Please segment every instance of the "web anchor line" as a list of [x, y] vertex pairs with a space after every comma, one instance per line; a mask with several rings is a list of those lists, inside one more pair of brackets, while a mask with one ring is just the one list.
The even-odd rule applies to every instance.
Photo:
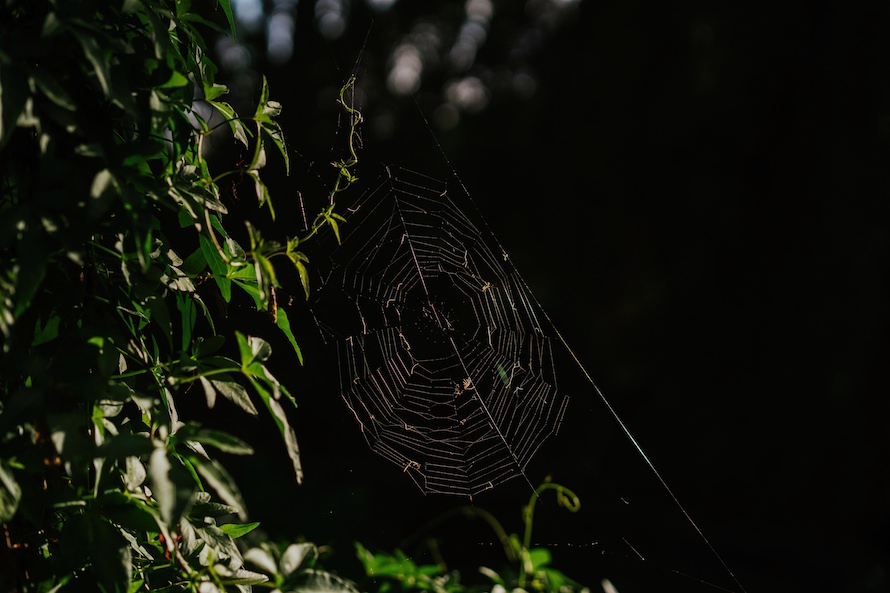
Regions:
[[[516, 276], [524, 289], [523, 295], [527, 295], [532, 300], [561, 345], [568, 353], [627, 438], [641, 458], [687, 522], [740, 591], [742, 593], [748, 593], [735, 574], [695, 521], [651, 460], [611, 403], [596, 383], [584, 365], [535, 296], [521, 275], [517, 273]], [[472, 197], [468, 189], [448, 158], [426, 117], [418, 104], [417, 108], [431, 136], [452, 174], [459, 184], [468, 201], [475, 210], [476, 216], [485, 228], [506, 262], [509, 257]]]

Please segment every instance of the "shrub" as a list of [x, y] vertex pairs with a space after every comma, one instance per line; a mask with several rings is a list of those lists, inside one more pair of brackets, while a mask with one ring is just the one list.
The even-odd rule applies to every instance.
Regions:
[[[279, 550], [266, 544], [243, 555], [234, 541], [257, 526], [243, 521], [246, 509], [237, 485], [211, 453], [251, 454], [250, 446], [233, 436], [177, 414], [177, 401], [202, 397], [211, 408], [221, 396], [254, 416], [259, 402], [275, 420], [298, 482], [302, 477], [297, 443], [285, 411], [295, 400], [265, 366], [272, 350], [264, 339], [236, 331], [224, 336], [218, 329], [226, 302], [243, 297], [270, 316], [300, 355], [286, 312], [276, 307], [276, 260], [294, 266], [309, 293], [301, 242], [325, 224], [338, 228], [333, 196], [351, 183], [354, 160], [340, 162], [329, 206], [320, 213], [307, 237], [267, 242], [248, 221], [240, 244], [225, 226], [229, 198], [221, 181], [244, 180], [254, 189], [259, 206], [274, 216], [272, 201], [260, 174], [271, 148], [289, 162], [282, 131], [275, 119], [281, 109], [263, 84], [255, 112], [242, 118], [223, 99], [227, 89], [218, 83], [201, 34], [233, 20], [228, 1], [154, 0], [5, 0], [0, 9], [0, 431], [0, 553], [0, 589], [15, 591], [247, 590], [256, 583], [293, 587], [319, 580], [342, 589], [349, 585], [312, 568], [317, 552], [311, 543]], [[230, 169], [215, 171], [204, 154], [208, 137], [229, 132], [250, 157]], [[245, 557], [259, 570], [246, 570]]]

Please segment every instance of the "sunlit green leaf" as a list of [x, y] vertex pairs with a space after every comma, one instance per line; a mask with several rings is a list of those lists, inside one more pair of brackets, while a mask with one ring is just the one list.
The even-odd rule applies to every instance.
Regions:
[[194, 456], [189, 459], [192, 461], [201, 477], [213, 488], [223, 501], [234, 508], [237, 514], [242, 516], [246, 515], [245, 505], [241, 493], [233, 479], [225, 469], [216, 461]]
[[262, 124], [262, 129], [269, 137], [280, 151], [285, 163], [285, 170], [286, 174], [289, 174], [290, 168], [290, 164], [288, 152], [281, 126], [276, 121], [271, 121]]
[[218, 527], [232, 539], [237, 539], [249, 533], [255, 529], [260, 525], [260, 522], [251, 522], [253, 523], [237, 524], [224, 524]]
[[42, 70], [37, 68], [33, 68], [28, 71], [31, 78], [42, 93], [54, 103], [59, 106], [69, 111], [76, 111], [76, 104], [63, 86], [59, 82], [59, 81]]
[[0, 460], [0, 523], [6, 523], [12, 520], [15, 515], [22, 496], [21, 488], [15, 479], [11, 469], [4, 461]]
[[252, 134], [240, 119], [232, 106], [225, 102], [210, 100], [208, 97], [207, 102], [222, 115], [224, 119], [228, 124], [233, 135], [237, 140], [243, 144], [245, 148], [249, 146], [249, 142], [248, 137]]
[[227, 399], [231, 401], [247, 412], [252, 415], [257, 415], [257, 411], [252, 402], [246, 389], [240, 384], [231, 379], [223, 380], [217, 377], [209, 379], [214, 388]]
[[111, 96], [110, 77], [110, 49], [101, 47], [95, 38], [89, 33], [75, 29], [72, 32], [79, 42], [85, 55], [93, 67], [94, 72], [101, 87], [106, 96]]
[[316, 545], [305, 541], [305, 543], [293, 544], [289, 545], [286, 550], [282, 553], [279, 563], [279, 567], [282, 575], [286, 578], [301, 568], [311, 568], [318, 557], [318, 550]]
[[163, 84], [158, 86], [157, 88], [175, 88], [182, 87], [190, 83], [188, 77], [181, 73], [176, 71], [172, 71], [169, 79]]
[[534, 548], [528, 551], [529, 555], [529, 559], [534, 570], [550, 564], [552, 557], [550, 551], [544, 548]]
[[268, 582], [269, 578], [265, 575], [242, 569], [238, 569], [231, 575], [226, 577], [223, 581], [227, 584], [238, 586], [240, 591], [244, 591], [245, 593], [250, 590], [240, 588], [252, 585], [256, 585]]
[[295, 432], [289, 423], [285, 412], [278, 400], [268, 396], [264, 398], [264, 402], [272, 414], [283, 438], [288, 456], [291, 460], [297, 484], [302, 483], [303, 476], [303, 472], [298, 445]]
[[231, 280], [227, 277], [228, 267], [213, 242], [203, 233], [198, 236], [200, 250], [203, 255], [223, 298], [225, 302], [231, 301]]
[[270, 574], [275, 574], [278, 569], [275, 559], [271, 553], [264, 547], [254, 547], [245, 552], [243, 556], [246, 561], [252, 564]]
[[286, 337], [292, 346], [298, 358], [300, 364], [303, 365], [303, 357], [301, 351], [293, 333], [287, 313], [283, 308], [279, 308], [277, 313], [276, 324]]
[[301, 261], [297, 260], [294, 264], [298, 272], [305, 294], [306, 298], [308, 299], [310, 295], [309, 274], [308, 270], [305, 265]]
[[218, 430], [200, 427], [192, 424], [189, 424], [176, 433], [176, 437], [192, 442], [192, 441], [211, 446], [226, 453], [242, 455], [248, 455], [253, 453], [253, 449], [245, 442], [231, 434]]
[[262, 121], [268, 100], [269, 92], [268, 82], [264, 75], [262, 79], [260, 95], [254, 114], [254, 118], [258, 121]]
[[307, 569], [302, 575], [300, 581], [290, 589], [294, 593], [358, 593], [356, 586], [351, 582], [336, 575], [324, 571], [312, 569]]

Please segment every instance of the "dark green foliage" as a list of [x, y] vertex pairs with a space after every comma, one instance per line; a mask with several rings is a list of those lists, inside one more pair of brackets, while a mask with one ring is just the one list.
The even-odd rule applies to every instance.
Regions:
[[[255, 416], [257, 398], [276, 422], [299, 483], [302, 475], [296, 438], [285, 413], [295, 400], [265, 366], [272, 350], [264, 339], [238, 332], [226, 337], [216, 332], [226, 304], [240, 292], [259, 309], [267, 311], [300, 356], [286, 313], [275, 306], [275, 257], [295, 267], [308, 293], [306, 260], [295, 237], [282, 245], [264, 240], [251, 224], [246, 227], [249, 244], [242, 246], [224, 227], [228, 199], [218, 182], [227, 177], [251, 180], [259, 205], [274, 214], [268, 190], [260, 176], [270, 145], [289, 163], [282, 131], [274, 119], [281, 109], [263, 84], [254, 114], [242, 118], [222, 99], [227, 89], [214, 81], [215, 67], [207, 56], [202, 33], [219, 26], [208, 19], [218, 7], [222, 24], [233, 19], [228, 1], [144, 0], [97, 1], [5, 0], [0, 7], [0, 465], [0, 564], [0, 590], [22, 591], [248, 590], [251, 584], [292, 577], [323, 578], [324, 572], [294, 565], [283, 578], [277, 570], [249, 571], [235, 540], [257, 526], [241, 523], [246, 508], [236, 484], [212, 453], [251, 454], [250, 446], [233, 436], [178, 416], [176, 403], [184, 398], [204, 398], [211, 408], [219, 395]], [[213, 171], [204, 154], [205, 139], [226, 128], [251, 156], [232, 170]], [[312, 232], [339, 219], [333, 208], [333, 196], [351, 181], [354, 162], [338, 163], [339, 179]]]
[[[227, 89], [218, 83], [201, 34], [233, 23], [228, 0], [120, 0], [114, 1], [0, 0], [0, 411], [0, 590], [23, 592], [249, 591], [252, 585], [287, 591], [355, 592], [354, 585], [321, 569], [313, 543], [273, 546], [256, 536], [237, 485], [214, 454], [251, 455], [252, 447], [235, 436], [179, 415], [176, 404], [194, 398], [212, 408], [220, 396], [248, 415], [269, 413], [280, 433], [297, 482], [302, 479], [299, 451], [286, 411], [297, 403], [266, 366], [272, 351], [268, 341], [241, 328], [222, 331], [226, 305], [238, 299], [267, 314], [303, 361], [286, 312], [276, 306], [277, 262], [294, 268], [308, 296], [307, 258], [299, 247], [327, 225], [339, 237], [336, 196], [355, 182], [357, 128], [362, 116], [345, 101], [352, 79], [343, 87], [338, 101], [350, 120], [347, 158], [334, 163], [336, 174], [327, 203], [303, 236], [268, 242], [249, 221], [234, 235], [226, 225], [231, 186], [243, 180], [254, 189], [258, 207], [275, 216], [269, 190], [260, 176], [270, 145], [289, 168], [288, 150], [276, 116], [282, 111], [263, 81], [254, 113], [244, 118], [223, 100]], [[513, 537], [506, 545], [517, 574], [508, 577], [487, 571], [494, 584], [554, 592], [574, 585], [548, 566], [549, 554]], [[418, 566], [403, 556], [373, 556], [360, 549], [368, 572], [397, 581], [404, 590], [463, 591], [456, 574], [443, 575], [439, 566]], [[224, 131], [250, 158], [219, 172], [204, 156], [207, 138]], [[235, 541], [249, 534], [256, 547], [241, 546]]]
[[377, 587], [380, 593], [388, 593], [404, 591], [421, 591], [433, 593], [470, 593], [488, 591], [495, 593], [505, 593], [509, 591], [547, 593], [569, 593], [588, 590], [551, 566], [551, 552], [545, 548], [532, 546], [531, 540], [536, 505], [545, 491], [555, 490], [558, 505], [574, 513], [580, 509], [580, 501], [576, 494], [567, 488], [547, 480], [531, 494], [528, 504], [522, 510], [523, 536], [508, 534], [493, 515], [475, 506], [470, 506], [456, 509], [454, 514], [480, 518], [488, 523], [499, 539], [508, 561], [506, 567], [498, 571], [482, 566], [478, 571], [487, 578], [484, 585], [468, 585], [461, 582], [459, 572], [447, 569], [443, 564], [419, 565], [399, 549], [392, 553], [372, 553], [360, 544], [356, 544], [358, 555], [367, 575]]

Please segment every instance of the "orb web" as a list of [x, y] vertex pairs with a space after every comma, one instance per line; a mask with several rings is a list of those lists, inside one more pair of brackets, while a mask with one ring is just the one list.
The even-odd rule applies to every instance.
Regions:
[[423, 492], [471, 496], [513, 478], [525, 477], [526, 467], [544, 441], [559, 430], [569, 398], [558, 390], [552, 355], [552, 337], [543, 327], [537, 302], [487, 227], [473, 222], [444, 183], [409, 171], [389, 168], [377, 187], [365, 194], [352, 209], [339, 244], [322, 268], [322, 282], [316, 298], [316, 319], [326, 339], [336, 344], [342, 397], [353, 414], [370, 448], [408, 474]]

